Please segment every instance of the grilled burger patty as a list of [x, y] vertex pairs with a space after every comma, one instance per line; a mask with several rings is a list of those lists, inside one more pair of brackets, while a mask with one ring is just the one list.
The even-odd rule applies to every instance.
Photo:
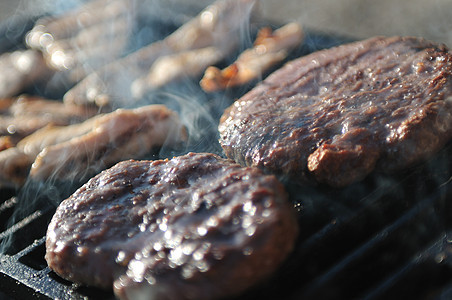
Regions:
[[297, 231], [296, 220], [282, 185], [274, 176], [265, 175], [258, 168], [243, 168], [235, 163], [212, 154], [189, 154], [168, 160], [150, 161], [124, 161], [94, 177], [59, 206], [48, 228], [46, 244], [46, 259], [50, 268], [63, 277], [72, 281], [105, 288], [114, 287], [116, 294], [123, 299], [136, 299], [145, 294], [145, 299], [211, 299], [236, 294], [266, 277], [275, 270], [292, 249]]
[[219, 123], [220, 142], [227, 156], [243, 165], [256, 166], [295, 182], [322, 182], [332, 186], [341, 187], [362, 179], [375, 169], [387, 172], [398, 170], [424, 159], [444, 146], [452, 138], [452, 55], [445, 46], [434, 44], [425, 40], [411, 37], [378, 37], [316, 52], [288, 63], [238, 100], [226, 110]]

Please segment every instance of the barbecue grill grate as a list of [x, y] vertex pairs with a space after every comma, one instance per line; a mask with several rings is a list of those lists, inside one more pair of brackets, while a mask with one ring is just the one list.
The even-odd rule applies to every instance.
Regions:
[[[315, 206], [302, 208], [299, 213], [302, 232], [295, 252], [269, 284], [255, 289], [240, 298], [273, 299], [277, 297], [285, 299], [350, 299], [354, 298], [381, 299], [413, 297], [417, 299], [448, 299], [452, 294], [452, 234], [450, 217], [452, 190], [452, 181], [446, 179], [440, 186], [422, 191], [412, 187], [420, 181], [419, 174], [424, 172], [428, 164], [404, 176], [403, 185], [399, 182], [384, 187], [383, 192], [373, 190], [364, 197], [365, 204], [344, 216], [344, 208], [334, 207], [327, 216]], [[2, 223], [1, 242], [9, 238], [11, 245], [0, 258], [0, 290], [18, 299], [113, 299], [112, 292], [81, 286], [62, 279], [48, 268], [44, 259], [45, 249], [45, 231], [54, 209], [36, 210], [13, 225]], [[0, 208], [0, 220], [6, 220], [18, 203], [17, 198], [13, 197], [3, 202]], [[328, 201], [342, 202], [341, 196], [328, 199], [329, 195], [312, 194], [320, 207]], [[406, 198], [395, 197], [402, 190], [409, 196], [422, 193], [420, 197]], [[452, 155], [452, 146], [448, 146], [439, 156]], [[368, 181], [384, 180], [372, 178]]]
[[[375, 173], [363, 182], [341, 190], [311, 189], [289, 186], [291, 198], [298, 209], [301, 232], [295, 252], [269, 282], [246, 293], [239, 299], [350, 299], [354, 298], [375, 299], [403, 298], [432, 299], [452, 299], [452, 209], [452, 161], [452, 144], [448, 146], [427, 163], [391, 177]], [[0, 295], [20, 299], [114, 299], [113, 292], [74, 284], [61, 278], [49, 269], [44, 258], [45, 250], [45, 231], [55, 208], [45, 200], [21, 217], [13, 212], [31, 197], [18, 197], [14, 191], [0, 190], [0, 243], [8, 246], [0, 257]], [[311, 32], [307, 35], [304, 45], [295, 51], [291, 58], [340, 43], [347, 39]], [[156, 19], [154, 15], [152, 26], [160, 28], [162, 36], [173, 30], [179, 25]], [[11, 50], [11, 44], [20, 40], [16, 34], [12, 39], [0, 40], [0, 44]], [[20, 34], [25, 34], [31, 20], [14, 20], [21, 23], [14, 28], [24, 28]], [[227, 93], [220, 96], [231, 103], [236, 96]], [[183, 16], [171, 20], [186, 20]], [[31, 92], [39, 93], [38, 89]]]

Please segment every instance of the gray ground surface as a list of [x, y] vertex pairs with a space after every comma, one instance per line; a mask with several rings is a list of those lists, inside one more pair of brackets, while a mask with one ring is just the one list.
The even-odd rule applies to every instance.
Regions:
[[[261, 0], [261, 8], [265, 17], [280, 22], [298, 20], [307, 27], [340, 34], [344, 34], [359, 38], [364, 38], [376, 35], [410, 35], [421, 36], [438, 42], [442, 42], [452, 47], [452, 0], [433, 0], [429, 1], [421, 0], [296, 0], [284, 0], [280, 1], [270, 0]], [[0, 0], [0, 20], [14, 14], [23, 14], [25, 8], [30, 7], [30, 3], [35, 3], [34, 11], [38, 10], [47, 4], [53, 5], [61, 1], [38, 0]], [[187, 0], [153, 0], [149, 2], [160, 1], [176, 4], [181, 1], [186, 4]], [[198, 5], [205, 5], [212, 0], [189, 0]]]

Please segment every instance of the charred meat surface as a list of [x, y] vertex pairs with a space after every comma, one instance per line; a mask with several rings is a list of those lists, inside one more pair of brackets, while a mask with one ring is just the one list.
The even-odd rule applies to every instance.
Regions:
[[71, 196], [60, 204], [48, 228], [46, 246], [46, 260], [52, 269], [66, 279], [88, 285], [110, 288], [114, 285], [116, 295], [123, 299], [203, 299], [222, 298], [236, 294], [255, 284], [274, 271], [292, 249], [297, 232], [296, 220], [282, 185], [273, 175], [265, 175], [257, 168], [241, 167], [234, 162], [209, 153], [190, 153], [170, 160], [146, 161], [124, 161], [94, 177]]
[[221, 118], [219, 128], [221, 144], [227, 156], [244, 165], [256, 166], [297, 182], [317, 181], [338, 187], [345, 186], [363, 178], [375, 169], [386, 172], [398, 170], [424, 159], [441, 148], [452, 138], [452, 55], [445, 46], [434, 44], [422, 39], [411, 37], [376, 37], [370, 39], [316, 52], [288, 63], [229, 107]]

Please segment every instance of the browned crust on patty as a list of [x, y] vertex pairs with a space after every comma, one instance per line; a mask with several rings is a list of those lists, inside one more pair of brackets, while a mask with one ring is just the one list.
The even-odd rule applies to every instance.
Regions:
[[227, 156], [243, 165], [256, 166], [296, 182], [306, 183], [312, 180], [339, 187], [361, 180], [375, 169], [387, 172], [403, 169], [426, 158], [444, 146], [452, 138], [452, 56], [446, 47], [413, 37], [377, 37], [316, 52], [288, 63], [270, 76], [226, 110], [219, 123], [220, 142]]
[[192, 299], [215, 298], [239, 293], [272, 273], [292, 250], [298, 229], [293, 211], [283, 187], [274, 176], [264, 175], [258, 168], [243, 168], [232, 161], [207, 153], [200, 154], [190, 153], [170, 160], [148, 161], [126, 161], [118, 164], [93, 178], [59, 206], [48, 228], [46, 244], [46, 259], [51, 269], [68, 280], [85, 284], [108, 288], [114, 283], [115, 291], [119, 297], [126, 299], [137, 293], [143, 293], [167, 299]]

